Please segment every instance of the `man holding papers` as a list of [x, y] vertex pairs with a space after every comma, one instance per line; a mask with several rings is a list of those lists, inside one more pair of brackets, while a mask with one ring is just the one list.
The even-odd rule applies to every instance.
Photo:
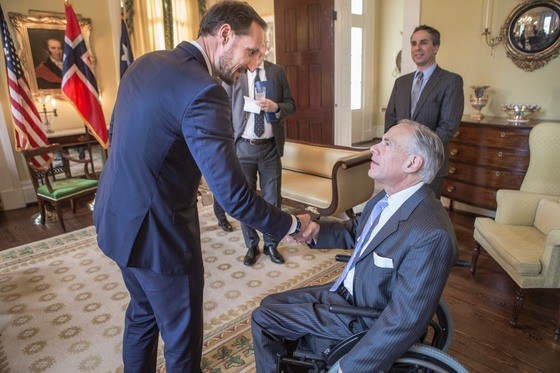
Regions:
[[[233, 86], [225, 86], [232, 103], [232, 118], [237, 155], [250, 188], [255, 191], [258, 177], [263, 198], [272, 205], [281, 207], [281, 163], [286, 135], [286, 129], [283, 119], [295, 112], [295, 102], [291, 95], [289, 84], [283, 69], [279, 66], [264, 60], [265, 49], [263, 45], [256, 69], [240, 76]], [[260, 252], [259, 247], [259, 237], [256, 230], [248, 225], [242, 224], [243, 235], [248, 251], [244, 259], [244, 265], [252, 266], [256, 261]], [[277, 239], [265, 235], [263, 251], [275, 263], [280, 264], [284, 263], [284, 259], [277, 249], [278, 243]], [[256, 86], [264, 86], [266, 90], [266, 98], [255, 100]], [[215, 204], [214, 208], [217, 216], [220, 221], [220, 206]]]

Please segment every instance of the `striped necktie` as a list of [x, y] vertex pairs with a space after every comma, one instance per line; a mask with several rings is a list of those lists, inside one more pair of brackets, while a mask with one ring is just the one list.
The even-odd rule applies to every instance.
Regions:
[[414, 84], [411, 95], [411, 116], [413, 116], [415, 111], [416, 106], [419, 98], [422, 85], [423, 81], [423, 72], [418, 72]]
[[342, 284], [348, 273], [355, 265], [357, 259], [360, 255], [364, 247], [369, 241], [372, 233], [379, 220], [380, 215], [384, 208], [388, 206], [388, 195], [385, 195], [381, 200], [376, 203], [360, 236], [357, 241], [357, 243], [353, 253], [348, 262], [343, 272], [331, 288], [330, 291], [336, 291], [341, 284]]

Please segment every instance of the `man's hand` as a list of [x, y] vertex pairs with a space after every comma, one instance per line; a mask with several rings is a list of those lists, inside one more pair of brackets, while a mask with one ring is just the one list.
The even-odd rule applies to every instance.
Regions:
[[298, 234], [286, 236], [287, 242], [292, 243], [296, 242], [300, 243], [303, 242], [302, 239], [302, 233], [306, 230], [308, 225], [309, 225], [311, 218], [309, 214], [304, 214], [300, 215], [296, 215], [296, 217], [300, 220], [301, 224], [300, 232]]
[[297, 235], [289, 236], [287, 238], [287, 242], [292, 243], [296, 242], [299, 243], [305, 243], [309, 245], [312, 243], [313, 239], [317, 237], [320, 229], [320, 225], [316, 222], [312, 221], [310, 215], [306, 214], [304, 215], [297, 215], [301, 222], [302, 222], [302, 226], [300, 231]]
[[320, 230], [320, 224], [315, 221], [310, 221], [305, 230], [304, 228], [300, 233], [301, 237], [301, 241], [297, 242], [302, 243], [304, 242], [308, 244], [312, 244], [312, 241], [317, 238]]
[[269, 99], [265, 98], [264, 99], [256, 100], [256, 103], [260, 106], [263, 111], [271, 113], [276, 112], [277, 108], [278, 110], [278, 105], [273, 101]]

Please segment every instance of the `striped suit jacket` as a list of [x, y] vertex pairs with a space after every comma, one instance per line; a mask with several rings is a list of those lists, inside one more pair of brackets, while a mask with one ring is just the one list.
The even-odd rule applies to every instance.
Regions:
[[458, 129], [464, 110], [464, 104], [463, 81], [460, 75], [448, 71], [436, 66], [436, 67], [421, 93], [414, 113], [410, 113], [411, 99], [411, 92], [414, 76], [414, 72], [398, 78], [395, 82], [385, 115], [385, 132], [403, 119], [411, 119], [435, 131], [442, 141], [445, 148], [445, 160], [437, 176], [442, 177], [447, 175], [449, 166], [448, 151], [448, 143]]
[[[354, 302], [356, 306], [378, 309], [381, 315], [375, 320], [365, 318], [361, 321], [368, 330], [365, 336], [341, 361], [341, 367], [344, 372], [370, 372], [385, 370], [413, 344], [426, 329], [436, 308], [451, 269], [457, 258], [458, 248], [453, 228], [447, 213], [428, 186], [424, 185], [403, 204], [379, 231], [356, 262], [354, 282]], [[339, 247], [353, 248], [376, 202], [385, 195], [383, 191], [369, 201], [358, 221], [348, 221], [344, 223], [329, 221], [322, 222], [316, 248]], [[389, 260], [393, 263], [391, 269], [386, 264]], [[380, 262], [386, 263], [380, 266]]]

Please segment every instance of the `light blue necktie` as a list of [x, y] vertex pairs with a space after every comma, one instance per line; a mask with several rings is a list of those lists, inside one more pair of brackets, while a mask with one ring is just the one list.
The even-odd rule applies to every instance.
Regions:
[[330, 291], [336, 291], [341, 284], [342, 284], [348, 273], [354, 266], [356, 261], [360, 254], [363, 248], [363, 246], [367, 244], [372, 233], [375, 227], [384, 208], [388, 206], [388, 195], [385, 195], [381, 200], [377, 202], [372, 211], [360, 236], [357, 241], [357, 243], [353, 253], [348, 262], [341, 275], [333, 285], [330, 289]]

